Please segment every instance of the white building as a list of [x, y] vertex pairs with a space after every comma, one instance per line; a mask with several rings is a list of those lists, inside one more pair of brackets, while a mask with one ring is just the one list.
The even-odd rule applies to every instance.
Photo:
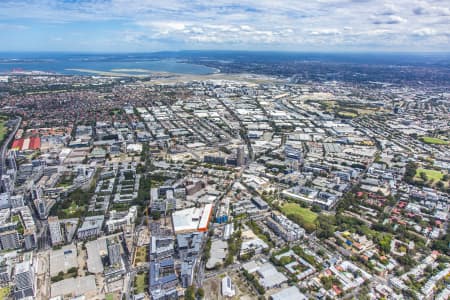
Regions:
[[302, 293], [299, 290], [296, 286], [292, 286], [287, 288], [286, 288], [272, 295], [271, 294], [271, 299], [274, 300], [294, 299], [297, 300], [307, 300], [308, 298]]
[[257, 271], [260, 277], [259, 283], [266, 289], [271, 289], [276, 287], [280, 287], [282, 283], [286, 282], [288, 279], [285, 275], [279, 272], [278, 271], [271, 263], [267, 262], [268, 263], [263, 264]]
[[199, 209], [194, 207], [181, 210], [177, 211], [172, 214], [172, 219], [174, 231], [176, 234], [183, 233], [193, 232], [197, 231], [202, 232], [206, 232], [208, 229], [208, 227], [212, 213], [213, 205], [211, 204], [207, 204]]
[[137, 214], [137, 207], [135, 206], [131, 206], [133, 207], [130, 207], [128, 212], [126, 215], [122, 215], [114, 210], [110, 212], [110, 218], [106, 223], [106, 227], [108, 232], [113, 232], [117, 230], [123, 230], [132, 225], [134, 222], [136, 218]]
[[222, 279], [222, 295], [225, 297], [234, 297], [235, 295], [235, 289], [229, 276], [227, 276]]

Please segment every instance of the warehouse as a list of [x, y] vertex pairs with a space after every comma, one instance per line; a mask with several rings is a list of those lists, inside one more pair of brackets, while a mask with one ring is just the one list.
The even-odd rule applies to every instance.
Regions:
[[181, 233], [196, 232], [194, 231], [204, 232], [208, 230], [208, 225], [210, 221], [211, 216], [213, 207], [212, 204], [207, 204], [199, 209], [194, 207], [174, 212], [172, 216], [174, 231], [177, 234]]

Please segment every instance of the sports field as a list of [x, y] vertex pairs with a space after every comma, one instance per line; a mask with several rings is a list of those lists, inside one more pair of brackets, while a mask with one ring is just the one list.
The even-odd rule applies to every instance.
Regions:
[[1, 142], [4, 138], [7, 132], [7, 127], [5, 125], [6, 121], [1, 116], [0, 119], [0, 140]]
[[444, 175], [443, 173], [439, 171], [426, 169], [420, 168], [419, 167], [416, 171], [416, 178], [420, 178], [420, 174], [423, 172], [426, 174], [428, 179], [433, 179], [431, 180], [437, 181], [442, 179]]
[[448, 145], [449, 143], [450, 142], [437, 138], [424, 136], [420, 138], [423, 142], [427, 144], [444, 145]]
[[313, 225], [315, 221], [317, 218], [317, 214], [313, 212], [308, 208], [301, 207], [299, 204], [295, 203], [285, 203], [281, 208], [282, 211], [286, 216], [291, 215], [295, 215], [299, 216], [303, 219], [305, 223], [312, 225]]

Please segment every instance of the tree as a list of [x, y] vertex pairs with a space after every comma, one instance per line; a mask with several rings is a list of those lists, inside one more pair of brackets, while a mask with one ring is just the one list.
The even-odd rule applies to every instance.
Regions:
[[406, 255], [398, 257], [397, 260], [399, 263], [405, 266], [410, 267], [414, 266], [416, 263], [416, 262], [410, 255], [406, 254]]
[[416, 163], [410, 162], [406, 165], [404, 178], [406, 182], [411, 183], [413, 182], [413, 179], [416, 173], [417, 167]]
[[322, 276], [320, 280], [325, 289], [327, 290], [331, 289], [333, 282], [332, 277], [330, 276]]
[[226, 266], [231, 265], [234, 261], [234, 259], [233, 255], [232, 255], [229, 253], [226, 258], [224, 264]]
[[396, 199], [391, 195], [390, 195], [387, 197], [388, 205], [393, 206], [395, 205], [396, 201]]
[[420, 172], [420, 177], [424, 182], [428, 181], [428, 178], [427, 173], [423, 172]]
[[328, 238], [333, 236], [334, 232], [334, 225], [335, 221], [334, 217], [328, 216], [327, 216], [320, 214], [316, 220], [317, 234], [318, 238]]
[[432, 245], [432, 249], [439, 251], [446, 254], [446, 255], [450, 255], [450, 250], [448, 246], [450, 243], [450, 232], [440, 239], [435, 241]]
[[390, 246], [392, 238], [393, 237], [389, 234], [381, 234], [381, 236], [376, 236], [376, 240], [378, 241], [379, 246], [384, 253], [389, 253], [390, 251]]
[[367, 286], [363, 286], [360, 291], [358, 296], [360, 300], [368, 300], [372, 298], [368, 295], [370, 292], [369, 288]]
[[315, 204], [313, 206], [312, 204], [311, 211], [312, 211], [316, 213], [320, 213], [321, 211], [321, 207]]
[[407, 289], [403, 291], [403, 293], [407, 298], [417, 300], [415, 299], [420, 299], [417, 296], [416, 292], [411, 289]]
[[153, 220], [159, 220], [160, 218], [161, 213], [158, 211], [154, 211], [153, 210], [152, 215]]
[[195, 300], [195, 289], [193, 285], [192, 285], [187, 288], [186, 287], [185, 294], [185, 300]]
[[205, 293], [203, 289], [204, 288], [198, 288], [196, 294], [196, 295], [198, 299], [203, 299], [205, 295]]

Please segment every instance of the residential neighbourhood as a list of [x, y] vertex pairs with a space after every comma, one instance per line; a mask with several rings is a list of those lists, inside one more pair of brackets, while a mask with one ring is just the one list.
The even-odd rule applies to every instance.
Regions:
[[[9, 93], [0, 98], [2, 121], [7, 131], [3, 140], [0, 197], [0, 265], [2, 293], [13, 299], [258, 299], [447, 299], [450, 293], [450, 236], [448, 232], [450, 152], [449, 94], [430, 87], [374, 83], [369, 87], [328, 80], [292, 83], [274, 77], [260, 76], [174, 77], [128, 78], [105, 76], [28, 75], [8, 75], [0, 83], [0, 89], [19, 90], [25, 85], [41, 92]], [[66, 87], [49, 92], [49, 83]]]

